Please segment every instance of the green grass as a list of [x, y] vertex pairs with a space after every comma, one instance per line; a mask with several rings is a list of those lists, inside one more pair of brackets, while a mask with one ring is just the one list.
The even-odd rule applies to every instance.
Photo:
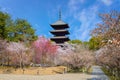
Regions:
[[112, 76], [112, 73], [111, 73], [106, 69], [102, 67], [102, 69], [106, 75], [111, 79], [109, 80], [120, 80], [120, 78], [118, 77]]

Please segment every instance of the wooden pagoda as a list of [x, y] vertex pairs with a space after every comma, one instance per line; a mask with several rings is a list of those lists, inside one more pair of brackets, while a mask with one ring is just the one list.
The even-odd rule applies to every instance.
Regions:
[[51, 27], [55, 30], [50, 31], [50, 33], [54, 35], [52, 38], [49, 38], [57, 44], [58, 45], [60, 45], [65, 44], [63, 43], [70, 40], [68, 36], [67, 36], [69, 33], [68, 28], [69, 28], [68, 24], [61, 20], [61, 13], [59, 13], [59, 20], [52, 24], [51, 23]]

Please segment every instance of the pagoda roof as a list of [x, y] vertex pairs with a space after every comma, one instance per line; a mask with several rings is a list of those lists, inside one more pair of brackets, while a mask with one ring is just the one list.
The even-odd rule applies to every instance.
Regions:
[[69, 38], [65, 36], [58, 36], [56, 37], [52, 37], [58, 39], [65, 38]]
[[50, 31], [50, 33], [58, 35], [56, 34], [69, 34], [68, 30], [52, 30], [54, 31]]
[[68, 30], [53, 30], [49, 32], [66, 32], [67, 31], [68, 33]]
[[68, 25], [68, 24], [61, 20], [56, 21], [55, 23], [51, 24], [51, 26], [55, 26], [62, 25]]
[[63, 36], [59, 36], [51, 38], [52, 39], [64, 39], [69, 37]]

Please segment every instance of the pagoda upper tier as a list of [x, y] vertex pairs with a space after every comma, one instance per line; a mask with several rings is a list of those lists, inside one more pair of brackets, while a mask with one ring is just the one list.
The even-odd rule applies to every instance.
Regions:
[[69, 28], [68, 24], [62, 21], [63, 20], [59, 20], [55, 22], [56, 23], [51, 24], [52, 28], [57, 29], [62, 29]]
[[70, 34], [69, 33], [69, 31], [67, 30], [62, 29], [60, 30], [54, 30], [49, 32], [51, 33], [55, 36], [62, 36]]
[[55, 30], [50, 31], [50, 34], [51, 32], [54, 36], [51, 38], [50, 39], [58, 44], [65, 44], [63, 43], [70, 40], [68, 36], [67, 36], [69, 33], [68, 28], [69, 28], [68, 24], [63, 21], [60, 19], [59, 20], [52, 24], [51, 23], [51, 27]]

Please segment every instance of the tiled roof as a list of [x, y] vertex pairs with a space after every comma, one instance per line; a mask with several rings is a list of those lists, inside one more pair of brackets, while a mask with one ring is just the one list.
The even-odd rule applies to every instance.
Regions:
[[67, 25], [67, 23], [63, 22], [65, 21], [59, 20], [54, 23], [50, 25]]
[[52, 30], [54, 31], [50, 31], [53, 32], [64, 32], [69, 30]]
[[58, 39], [65, 38], [69, 38], [65, 36], [56, 36], [58, 37], [53, 37], [50, 39], [56, 39], [54, 38]]

